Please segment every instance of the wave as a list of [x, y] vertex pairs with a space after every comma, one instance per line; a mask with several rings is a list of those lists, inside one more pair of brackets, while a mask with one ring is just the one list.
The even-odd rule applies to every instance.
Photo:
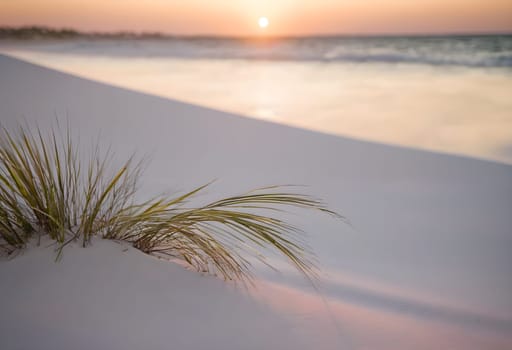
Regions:
[[419, 64], [437, 66], [491, 67], [512, 68], [512, 35], [500, 36], [454, 37], [393, 37], [361, 38], [339, 37], [260, 39], [208, 38], [126, 39], [85, 39], [49, 42], [43, 41], [33, 44], [40, 50], [71, 54], [102, 55], [122, 57], [156, 58], [161, 57], [187, 59], [236, 59], [251, 60], [298, 61], [403, 64]]

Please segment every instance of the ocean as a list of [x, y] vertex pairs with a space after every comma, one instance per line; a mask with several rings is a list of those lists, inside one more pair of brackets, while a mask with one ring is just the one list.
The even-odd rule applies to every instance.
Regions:
[[110, 84], [261, 119], [322, 132], [377, 142], [512, 163], [512, 35], [490, 36], [396, 37], [318, 37], [296, 38], [230, 38], [184, 37], [153, 39], [103, 39], [0, 41], [0, 51], [42, 65]]

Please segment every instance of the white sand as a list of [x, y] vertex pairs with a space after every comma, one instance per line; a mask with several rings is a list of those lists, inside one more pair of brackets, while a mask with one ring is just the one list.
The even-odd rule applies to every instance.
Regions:
[[351, 220], [354, 229], [318, 215], [294, 217], [294, 222], [308, 231], [325, 273], [322, 289], [330, 310], [301, 280], [288, 273], [282, 276], [260, 270], [259, 288], [252, 299], [220, 282], [129, 250], [125, 252], [115, 243], [98, 241], [90, 248], [65, 252], [64, 260], [56, 265], [48, 249], [34, 249], [8, 263], [0, 262], [0, 333], [3, 349], [67, 349], [72, 348], [147, 349], [259, 349], [264, 348], [377, 349], [508, 349], [512, 347], [512, 215], [512, 166], [489, 162], [363, 142], [262, 122], [87, 81], [0, 55], [0, 121], [8, 128], [23, 120], [47, 128], [58, 117], [68, 116], [72, 127], [80, 133], [83, 142], [100, 133], [121, 158], [134, 151], [151, 155], [152, 162], [143, 180], [146, 194], [164, 189], [186, 190], [214, 179], [220, 179], [201, 201], [265, 185], [289, 183], [311, 185], [307, 192], [321, 197]]

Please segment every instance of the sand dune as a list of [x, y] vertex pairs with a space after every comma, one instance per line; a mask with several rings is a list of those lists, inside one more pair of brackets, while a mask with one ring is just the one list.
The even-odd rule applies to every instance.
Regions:
[[215, 280], [122, 248], [111, 242], [95, 242], [94, 247], [66, 252], [63, 262], [54, 264], [48, 249], [33, 249], [12, 261], [0, 263], [1, 308], [0, 337], [8, 339], [7, 348], [63, 349], [68, 348], [162, 348], [195, 349], [205, 348], [250, 349], [269, 348], [368, 349], [452, 348], [461, 349], [504, 349], [512, 347], [512, 278], [509, 271], [512, 264], [512, 166], [497, 163], [352, 140], [255, 120], [77, 78], [0, 55], [0, 122], [9, 129], [23, 120], [47, 129], [57, 117], [67, 119], [85, 144], [101, 133], [101, 142], [111, 145], [121, 159], [134, 151], [151, 156], [151, 163], [143, 179], [143, 192], [152, 193], [165, 189], [184, 190], [218, 179], [201, 201], [271, 184], [305, 184], [307, 192], [325, 199], [334, 208], [350, 219], [352, 227], [321, 216], [290, 216], [294, 223], [307, 230], [324, 272], [321, 288], [324, 300], [294, 273], [277, 274], [259, 268], [258, 289], [249, 296]]

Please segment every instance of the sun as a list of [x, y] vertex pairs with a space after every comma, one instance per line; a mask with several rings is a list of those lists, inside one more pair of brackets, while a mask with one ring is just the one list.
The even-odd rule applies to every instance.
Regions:
[[260, 17], [258, 21], [258, 23], [259, 27], [264, 29], [264, 28], [268, 27], [269, 23], [269, 21], [267, 17]]

